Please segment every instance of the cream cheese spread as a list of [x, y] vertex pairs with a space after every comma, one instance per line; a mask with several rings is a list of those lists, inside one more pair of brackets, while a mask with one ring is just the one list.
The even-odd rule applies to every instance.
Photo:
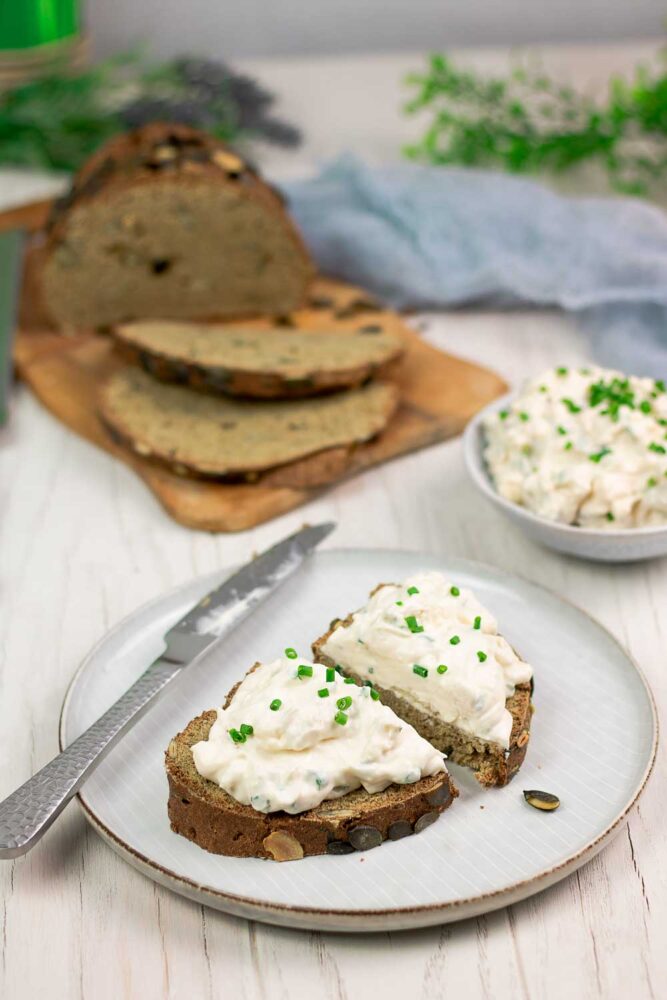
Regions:
[[196, 769], [204, 777], [216, 783], [237, 800], [267, 814], [279, 810], [297, 814], [361, 787], [371, 793], [382, 791], [392, 783], [409, 784], [446, 769], [442, 755], [378, 700], [376, 692], [369, 686], [361, 687], [348, 682], [331, 668], [299, 658], [290, 648], [284, 658], [260, 665], [246, 675], [228, 708], [220, 710], [207, 738], [191, 748]]
[[385, 585], [377, 590], [365, 607], [355, 613], [349, 626], [336, 628], [323, 645], [323, 652], [347, 670], [397, 694], [415, 706], [476, 737], [509, 749], [512, 719], [505, 700], [513, 694], [517, 684], [529, 681], [532, 675], [531, 667], [520, 659], [506, 640], [499, 635], [496, 620], [479, 602], [473, 594], [437, 572], [415, 574], [400, 585]]
[[509, 407], [486, 419], [484, 458], [497, 491], [503, 497], [551, 521], [605, 530], [667, 524], [667, 396], [664, 383], [597, 367], [577, 369], [555, 368], [528, 382]]

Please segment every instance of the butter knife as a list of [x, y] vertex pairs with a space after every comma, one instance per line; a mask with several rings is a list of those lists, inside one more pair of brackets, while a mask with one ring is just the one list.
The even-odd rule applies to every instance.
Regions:
[[108, 752], [166, 689], [169, 682], [244, 618], [262, 601], [297, 570], [303, 561], [336, 526], [332, 522], [304, 528], [262, 553], [202, 599], [164, 635], [166, 647], [162, 654], [104, 715], [62, 752], [0, 804], [0, 859], [11, 859], [27, 853], [38, 841]]

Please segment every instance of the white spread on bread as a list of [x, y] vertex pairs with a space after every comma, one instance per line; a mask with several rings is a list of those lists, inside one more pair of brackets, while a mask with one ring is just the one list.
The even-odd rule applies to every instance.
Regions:
[[664, 382], [631, 376], [612, 370], [593, 367], [581, 369], [555, 368], [528, 382], [511, 404], [485, 421], [485, 461], [499, 495], [551, 521], [605, 530], [667, 524], [667, 399]]
[[436, 572], [417, 573], [400, 585], [384, 585], [377, 589], [365, 606], [354, 614], [349, 625], [337, 627], [322, 645], [322, 651], [343, 668], [392, 692], [429, 715], [434, 715], [479, 739], [509, 748], [513, 722], [505, 702], [514, 692], [516, 685], [530, 681], [533, 672], [498, 632], [496, 620], [471, 592]]
[[375, 794], [393, 783], [409, 784], [446, 769], [442, 755], [377, 699], [371, 688], [348, 683], [336, 671], [303, 659], [286, 657], [258, 666], [244, 677], [227, 709], [220, 709], [207, 739], [192, 746], [195, 769], [204, 777], [216, 783], [238, 801], [265, 813], [283, 810], [293, 815], [360, 788]]

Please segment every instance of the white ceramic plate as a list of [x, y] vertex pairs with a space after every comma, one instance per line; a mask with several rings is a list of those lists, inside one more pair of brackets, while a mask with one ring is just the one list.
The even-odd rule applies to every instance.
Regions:
[[467, 424], [463, 437], [463, 449], [466, 466], [475, 485], [498, 509], [512, 520], [532, 540], [549, 548], [585, 559], [607, 562], [624, 562], [651, 559], [667, 555], [667, 526], [662, 525], [623, 529], [616, 528], [599, 530], [555, 522], [534, 513], [527, 508], [502, 497], [494, 486], [483, 456], [484, 440], [484, 422], [490, 416], [496, 414], [513, 400], [514, 394], [510, 393], [494, 401], [482, 410]]
[[[174, 683], [164, 697], [115, 748], [84, 787], [80, 797], [87, 818], [113, 849], [146, 875], [187, 897], [235, 914], [287, 926], [347, 931], [391, 930], [430, 925], [476, 915], [522, 899], [556, 882], [597, 853], [617, 831], [643, 788], [653, 764], [657, 738], [657, 723], [652, 696], [641, 673], [613, 638], [583, 612], [533, 584], [485, 566], [423, 554], [384, 550], [342, 550], [319, 553], [229, 637], [222, 641]], [[451, 767], [461, 795], [439, 821], [419, 835], [353, 855], [315, 857], [287, 864], [213, 856], [170, 831], [166, 810], [167, 788], [162, 756], [170, 738], [201, 710], [219, 705], [228, 689], [256, 659], [272, 659], [288, 644], [307, 654], [310, 641], [326, 629], [331, 618], [359, 606], [375, 583], [401, 579], [419, 569], [442, 569], [463, 586], [471, 587], [499, 619], [504, 634], [536, 668], [535, 714], [529, 752], [519, 776], [505, 789], [483, 790], [466, 770]], [[226, 574], [216, 574], [177, 589], [139, 610], [111, 631], [87, 658], [70, 687], [61, 716], [61, 743], [66, 746], [102, 713], [162, 650], [161, 638], [166, 629]], [[558, 794], [562, 804], [556, 813], [541, 813], [525, 805], [523, 788], [535, 788]]]

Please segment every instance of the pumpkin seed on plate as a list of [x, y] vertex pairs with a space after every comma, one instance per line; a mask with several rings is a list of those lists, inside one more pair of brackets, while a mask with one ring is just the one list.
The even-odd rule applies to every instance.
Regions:
[[534, 808], [544, 811], [555, 811], [560, 805], [560, 801], [558, 797], [550, 793], [537, 790], [524, 790], [523, 793], [525, 801]]

